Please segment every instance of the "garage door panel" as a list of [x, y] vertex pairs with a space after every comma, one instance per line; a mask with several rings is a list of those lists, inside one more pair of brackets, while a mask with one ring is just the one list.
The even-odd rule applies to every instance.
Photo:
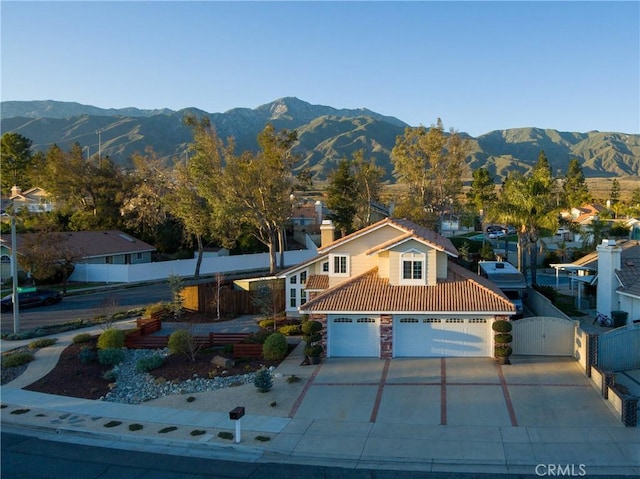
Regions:
[[379, 321], [377, 318], [365, 317], [335, 317], [330, 319], [329, 344], [329, 355], [332, 357], [379, 357], [380, 340], [379, 327]]
[[394, 319], [394, 357], [488, 357], [490, 345], [490, 332], [488, 320], [483, 318], [440, 318], [400, 317]]

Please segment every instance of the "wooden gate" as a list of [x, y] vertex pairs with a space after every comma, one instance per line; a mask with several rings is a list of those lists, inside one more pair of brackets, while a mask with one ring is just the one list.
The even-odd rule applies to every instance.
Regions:
[[512, 339], [513, 353], [517, 355], [569, 356], [574, 356], [576, 332], [580, 322], [553, 317], [530, 317], [513, 321]]

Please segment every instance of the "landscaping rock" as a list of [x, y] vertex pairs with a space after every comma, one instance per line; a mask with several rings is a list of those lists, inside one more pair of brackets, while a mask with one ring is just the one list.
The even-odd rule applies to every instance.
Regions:
[[211, 364], [218, 367], [226, 368], [226, 369], [234, 367], [235, 363], [233, 359], [226, 358], [221, 356], [214, 356], [211, 361]]

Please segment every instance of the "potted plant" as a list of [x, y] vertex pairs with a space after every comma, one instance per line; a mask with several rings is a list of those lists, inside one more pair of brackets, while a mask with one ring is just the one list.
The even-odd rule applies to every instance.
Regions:
[[501, 346], [496, 346], [494, 350], [496, 358], [499, 364], [510, 364], [509, 356], [511, 356], [512, 352], [512, 348], [509, 346], [499, 345]]
[[512, 326], [511, 322], [504, 320], [498, 320], [493, 323], [492, 328], [495, 333], [494, 340], [494, 355], [499, 364], [510, 364], [509, 358], [513, 351], [510, 345], [513, 338], [511, 334]]
[[310, 364], [318, 364], [323, 350], [321, 345], [319, 343], [323, 337], [320, 332], [322, 329], [322, 325], [319, 321], [307, 321], [302, 324], [303, 339], [306, 343], [304, 353], [307, 357]]
[[314, 345], [307, 345], [304, 350], [304, 355], [308, 358], [309, 364], [318, 364], [320, 361], [320, 356], [323, 350], [321, 345], [316, 344]]

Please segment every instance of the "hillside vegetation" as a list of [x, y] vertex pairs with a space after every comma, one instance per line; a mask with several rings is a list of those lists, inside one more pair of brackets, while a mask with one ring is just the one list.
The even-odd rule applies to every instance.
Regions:
[[[148, 146], [168, 162], [173, 157], [183, 157], [192, 138], [190, 129], [183, 125], [184, 115], [209, 116], [221, 137], [235, 137], [238, 151], [257, 149], [256, 137], [268, 121], [278, 129], [297, 129], [299, 140], [295, 150], [300, 156], [297, 168], [309, 167], [315, 174], [314, 180], [323, 181], [339, 159], [348, 158], [357, 150], [364, 149], [369, 157], [386, 170], [386, 179], [391, 181], [393, 172], [389, 156], [397, 138], [408, 125], [396, 118], [379, 114], [366, 109], [340, 109], [307, 103], [296, 98], [283, 98], [254, 109], [238, 108], [222, 113], [211, 114], [195, 108], [174, 111], [166, 109], [140, 110], [135, 108], [103, 109], [78, 103], [49, 101], [2, 102], [2, 132], [16, 132], [32, 140], [35, 149], [45, 151], [54, 143], [67, 150], [76, 141], [93, 155], [98, 151], [98, 130], [102, 130], [100, 147], [103, 155], [107, 155], [118, 164], [127, 165], [133, 153], [144, 153]], [[586, 177], [640, 177], [640, 135], [615, 132], [562, 132], [550, 129], [530, 128], [516, 128], [492, 131], [475, 138], [464, 135], [469, 140], [471, 153], [467, 160], [468, 170], [466, 178], [474, 168], [485, 167], [498, 179], [504, 178], [510, 170], [528, 172], [534, 165], [540, 151], [544, 150], [554, 171], [565, 171], [571, 158], [578, 158]]]

